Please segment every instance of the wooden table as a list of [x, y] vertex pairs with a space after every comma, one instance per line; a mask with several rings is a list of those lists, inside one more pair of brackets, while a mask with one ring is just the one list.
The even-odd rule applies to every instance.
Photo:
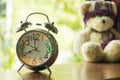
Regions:
[[111, 64], [110, 62], [110, 64], [102, 63], [91, 63], [79, 62], [77, 63], [65, 64], [59, 65], [55, 65], [51, 66], [52, 73], [50, 77], [49, 74], [50, 73], [46, 70], [41, 71], [37, 73], [35, 72], [33, 72], [25, 68], [23, 68], [20, 72], [20, 74], [17, 73], [17, 70], [12, 70], [0, 71], [0, 80], [120, 80], [120, 64], [118, 63]]

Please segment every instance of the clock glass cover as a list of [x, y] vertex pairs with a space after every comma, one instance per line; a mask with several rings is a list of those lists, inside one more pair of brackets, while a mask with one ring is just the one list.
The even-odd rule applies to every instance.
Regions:
[[39, 31], [34, 30], [30, 30], [32, 31], [29, 31], [22, 35], [19, 40], [17, 44], [17, 54], [20, 60], [26, 64], [27, 65], [33, 66], [37, 66], [41, 65], [47, 61], [50, 57], [52, 53], [52, 46], [48, 37], [46, 34]]

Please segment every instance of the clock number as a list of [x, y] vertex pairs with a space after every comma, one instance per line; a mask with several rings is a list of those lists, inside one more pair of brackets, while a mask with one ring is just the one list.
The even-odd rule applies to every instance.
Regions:
[[50, 53], [50, 46], [47, 46], [47, 51], [45, 52]]
[[42, 57], [40, 58], [39, 59], [39, 63], [42, 63], [43, 61]]
[[24, 45], [20, 45], [20, 49], [23, 51], [25, 49]]
[[32, 35], [28, 35], [28, 40], [32, 41], [33, 40], [39, 40], [40, 35], [39, 34], [35, 34], [33, 33]]
[[35, 57], [32, 62], [32, 64], [36, 65], [37, 63], [37, 61]]
[[33, 40], [35, 39], [36, 40], [42, 39], [40, 40], [43, 41], [43, 36], [38, 34], [33, 34], [34, 39]]
[[39, 40], [39, 36], [41, 35], [37, 34], [33, 37], [35, 37], [35, 40]]
[[49, 54], [51, 51], [51, 49], [48, 41], [45, 45], [47, 48], [46, 52]]
[[32, 41], [32, 36], [30, 35], [28, 35], [28, 40], [31, 41]]
[[48, 54], [44, 54], [46, 55], [43, 57], [47, 59], [48, 58]]
[[22, 40], [23, 44], [25, 44], [27, 47], [29, 44], [29, 40]]

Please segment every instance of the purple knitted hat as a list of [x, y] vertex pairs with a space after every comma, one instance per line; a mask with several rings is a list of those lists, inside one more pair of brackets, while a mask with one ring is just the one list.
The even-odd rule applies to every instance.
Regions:
[[86, 23], [90, 18], [98, 16], [107, 16], [113, 19], [114, 20], [115, 20], [115, 16], [113, 12], [112, 13], [112, 9], [111, 4], [107, 3], [106, 2], [104, 6], [108, 9], [100, 9], [100, 6], [102, 6], [101, 3], [103, 2], [96, 2], [95, 5], [95, 7], [93, 11], [91, 11], [87, 12], [84, 18], [84, 22], [86, 25]]

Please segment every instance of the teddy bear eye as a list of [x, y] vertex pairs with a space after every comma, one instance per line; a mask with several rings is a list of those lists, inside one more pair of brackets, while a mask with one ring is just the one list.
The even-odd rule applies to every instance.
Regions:
[[103, 23], [107, 22], [103, 19], [102, 22]]

